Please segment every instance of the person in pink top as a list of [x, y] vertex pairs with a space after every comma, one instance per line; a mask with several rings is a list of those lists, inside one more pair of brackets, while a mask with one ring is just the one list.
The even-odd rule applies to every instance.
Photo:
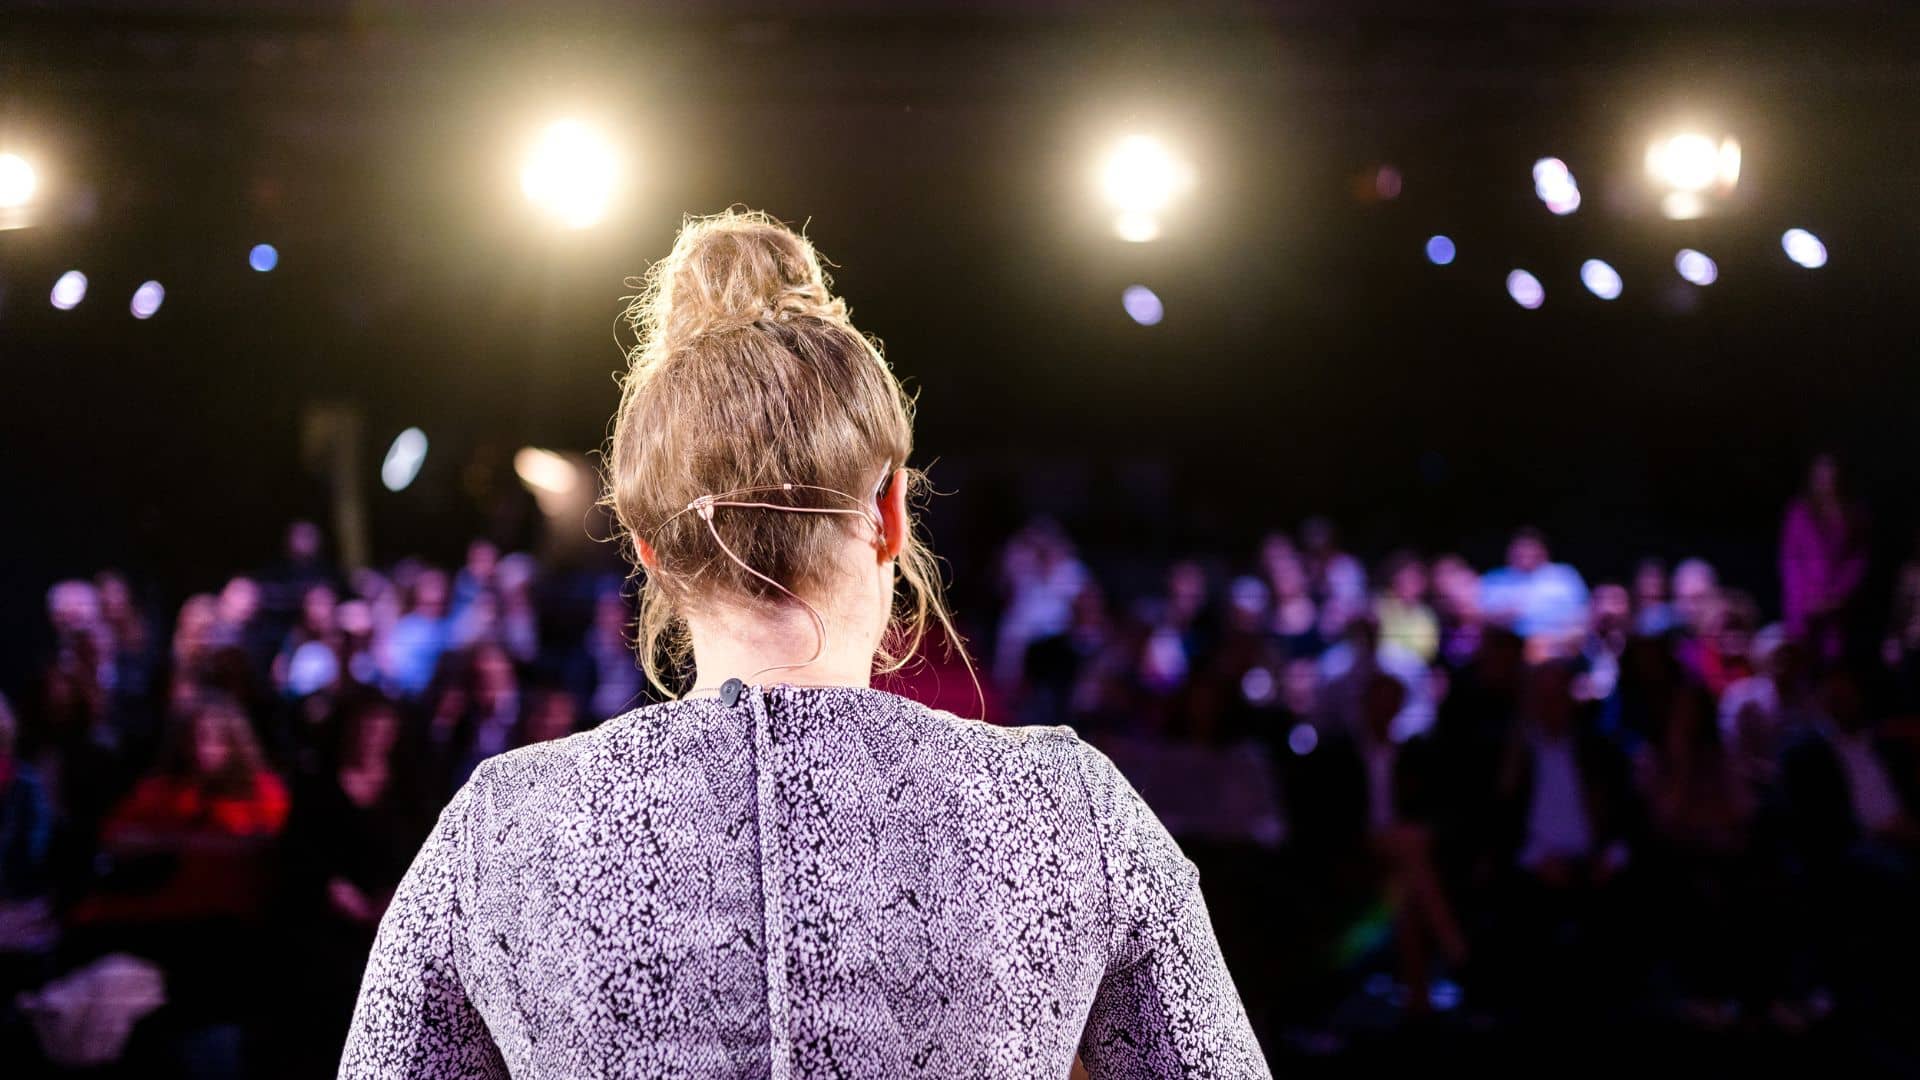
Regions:
[[1840, 466], [1833, 455], [1823, 453], [1812, 459], [1805, 489], [1789, 503], [1783, 519], [1780, 547], [1780, 564], [1783, 618], [1789, 632], [1808, 642], [1819, 657], [1837, 659], [1845, 650], [1845, 621], [1867, 569], [1867, 529], [1863, 512], [1842, 491]]

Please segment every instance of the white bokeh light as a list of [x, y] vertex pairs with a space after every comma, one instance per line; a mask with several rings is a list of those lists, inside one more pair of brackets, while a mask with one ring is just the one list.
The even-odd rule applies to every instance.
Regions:
[[1191, 168], [1159, 139], [1147, 135], [1135, 134], [1121, 139], [1103, 161], [1100, 172], [1100, 188], [1112, 208], [1125, 213], [1150, 213], [1164, 209], [1189, 188], [1193, 180]]
[[1730, 191], [1738, 182], [1742, 161], [1742, 153], [1738, 141], [1731, 137], [1716, 138], [1700, 132], [1684, 132], [1654, 140], [1649, 146], [1645, 160], [1646, 169], [1651, 179], [1673, 192], [1702, 193], [1714, 188], [1722, 192]]
[[38, 188], [38, 173], [27, 159], [17, 153], [0, 153], [0, 209], [14, 209], [25, 205], [32, 200]]
[[389, 490], [397, 493], [409, 486], [417, 477], [427, 455], [429, 444], [425, 433], [419, 427], [409, 427], [401, 432], [392, 443], [384, 458], [381, 469], [382, 484]]
[[1536, 195], [1551, 212], [1561, 217], [1572, 213], [1581, 206], [1581, 197], [1577, 183], [1567, 165], [1558, 157], [1546, 157], [1536, 161], [1532, 170]]
[[1828, 249], [1817, 236], [1802, 228], [1791, 228], [1782, 235], [1782, 247], [1790, 260], [1807, 269], [1815, 269], [1825, 266], [1828, 260]]
[[1536, 277], [1524, 269], [1515, 269], [1508, 274], [1506, 281], [1506, 288], [1511, 298], [1522, 307], [1531, 310], [1539, 308], [1544, 302], [1544, 288]]
[[77, 306], [84, 300], [89, 285], [85, 274], [76, 269], [67, 271], [58, 278], [51, 292], [50, 301], [53, 307], [60, 310], [70, 310]]
[[567, 229], [583, 229], [601, 222], [610, 212], [621, 174], [619, 154], [610, 140], [581, 121], [566, 118], [549, 125], [540, 135], [527, 156], [520, 175], [523, 193], [539, 209]]
[[1716, 262], [1709, 256], [1699, 251], [1690, 248], [1679, 251], [1675, 259], [1675, 269], [1683, 279], [1697, 286], [1709, 286], [1717, 280], [1718, 271]]
[[1153, 326], [1159, 324], [1165, 315], [1162, 300], [1149, 288], [1143, 285], [1132, 285], [1124, 289], [1122, 299], [1123, 307], [1129, 317], [1138, 324], [1144, 326]]
[[135, 290], [130, 303], [130, 313], [137, 319], [145, 320], [157, 313], [166, 297], [164, 287], [156, 280], [150, 280], [143, 283]]
[[1583, 285], [1594, 295], [1600, 299], [1610, 301], [1619, 297], [1623, 289], [1622, 279], [1618, 273], [1610, 264], [1598, 259], [1588, 259], [1581, 265], [1580, 274]]

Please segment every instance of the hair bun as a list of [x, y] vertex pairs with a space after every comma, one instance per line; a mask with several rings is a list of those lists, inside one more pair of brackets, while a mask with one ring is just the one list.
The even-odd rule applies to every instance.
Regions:
[[642, 337], [644, 350], [656, 359], [701, 336], [804, 317], [846, 323], [848, 313], [843, 301], [832, 296], [818, 257], [810, 241], [763, 212], [730, 210], [706, 218], [687, 218], [669, 256], [649, 270], [646, 293], [627, 312]]

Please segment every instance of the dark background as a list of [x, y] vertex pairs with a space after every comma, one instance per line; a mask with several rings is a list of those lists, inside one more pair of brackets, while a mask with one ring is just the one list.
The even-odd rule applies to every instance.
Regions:
[[[1408, 544], [1495, 563], [1512, 526], [1533, 520], [1591, 577], [1625, 574], [1640, 554], [1704, 555], [1774, 608], [1773, 531], [1810, 451], [1837, 447], [1873, 513], [1881, 567], [1909, 546], [1917, 369], [1911, 342], [1920, 165], [1920, 19], [1910, 5], [1869, 3], [1342, 3], [1338, 1], [1167, 7], [1062, 2], [1017, 4], [0, 3], [0, 140], [35, 147], [60, 212], [36, 228], [0, 232], [0, 642], [25, 656], [48, 582], [110, 565], [194, 591], [271, 557], [288, 517], [326, 513], [326, 486], [300, 459], [300, 416], [315, 401], [349, 401], [364, 411], [369, 469], [401, 427], [421, 425], [433, 443], [422, 477], [398, 495], [370, 481], [374, 557], [452, 557], [475, 530], [521, 528], [474, 492], [513, 487], [506, 461], [519, 445], [592, 450], [615, 404], [622, 280], [666, 252], [680, 215], [744, 203], [801, 223], [839, 265], [836, 284], [921, 398], [917, 459], [948, 492], [931, 513], [963, 614], [991, 615], [983, 578], [995, 544], [1032, 511], [1054, 512], [1110, 572], [1195, 550], [1246, 556], [1260, 531], [1325, 512], [1364, 554]], [[546, 117], [573, 109], [601, 118], [628, 144], [636, 182], [615, 220], [588, 234], [560, 234], [527, 214], [514, 181], [518, 148]], [[1162, 243], [1130, 246], [1108, 237], [1087, 173], [1104, 139], [1134, 126], [1185, 147], [1199, 182]], [[1682, 114], [1713, 117], [1746, 148], [1741, 188], [1727, 214], [1687, 224], [1659, 217], [1638, 165], [1647, 135]], [[1529, 190], [1531, 161], [1551, 153], [1570, 163], [1587, 202], [1569, 219], [1550, 216]], [[1787, 262], [1777, 238], [1790, 225], [1813, 229], [1833, 253], [1817, 273]], [[1627, 291], [1610, 305], [1579, 288], [1577, 266], [1590, 256], [1620, 268]], [[1121, 312], [1119, 290], [1137, 281], [1166, 300], [1166, 322], [1143, 329]], [[1682, 245], [1714, 255], [1721, 280], [1705, 290], [1680, 283], [1670, 261]], [[1515, 265], [1546, 283], [1545, 308], [1524, 312], [1502, 290]], [[92, 279], [85, 304], [56, 312], [46, 292], [69, 266]], [[147, 277], [168, 288], [158, 317], [134, 321], [125, 299]], [[1405, 176], [1399, 199], [1361, 197], [1382, 162]], [[1460, 244], [1452, 267], [1429, 266], [1421, 246], [1436, 231]], [[280, 269], [254, 274], [245, 253], [261, 240], [279, 246]]]

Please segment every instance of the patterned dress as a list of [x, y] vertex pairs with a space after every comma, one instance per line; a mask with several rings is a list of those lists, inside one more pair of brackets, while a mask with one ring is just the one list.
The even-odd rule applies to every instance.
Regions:
[[1092, 1077], [1270, 1077], [1209, 923], [1195, 868], [1110, 760], [1063, 727], [1004, 728], [959, 718], [877, 689], [748, 685], [736, 700], [693, 699], [642, 708], [582, 734], [487, 760], [445, 808], [382, 921], [359, 995], [340, 1077], [1066, 1078], [1077, 1050]]

